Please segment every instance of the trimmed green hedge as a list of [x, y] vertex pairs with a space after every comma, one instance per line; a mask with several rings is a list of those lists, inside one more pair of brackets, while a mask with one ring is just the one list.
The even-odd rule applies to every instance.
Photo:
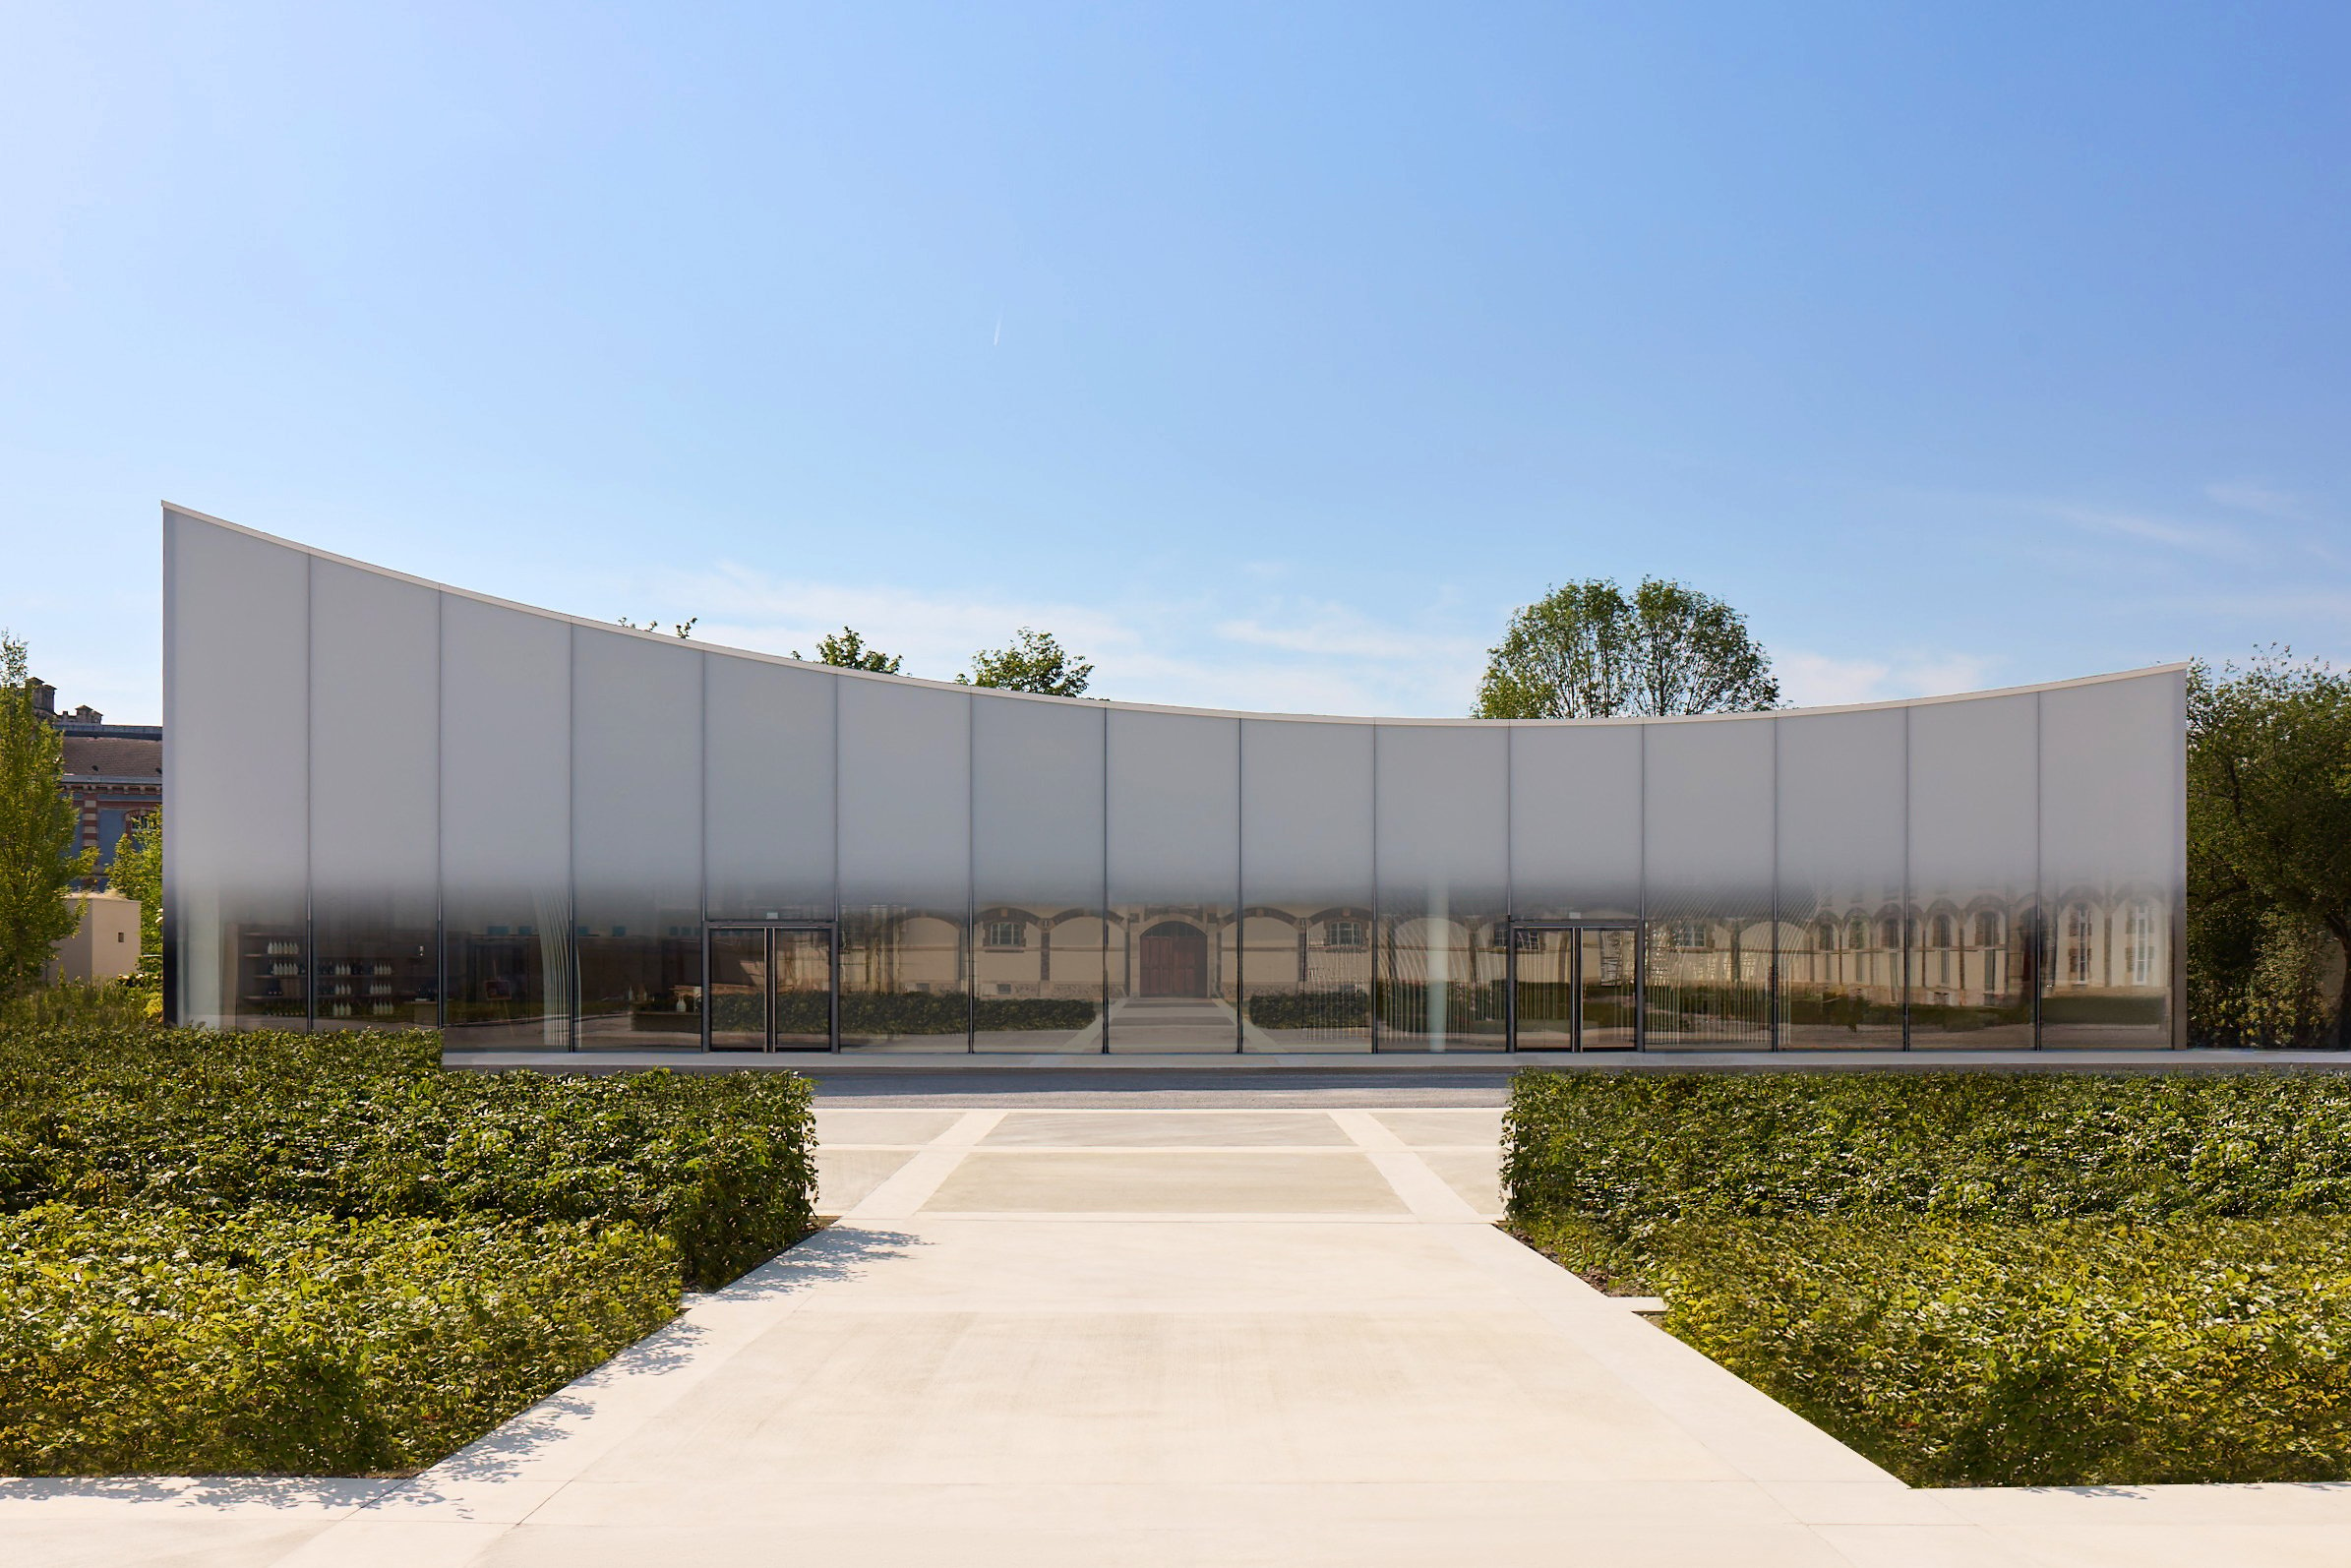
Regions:
[[2269, 1073], [2141, 1076], [1972, 1073], [1609, 1074], [1534, 1072], [1517, 1076], [1507, 1116], [1505, 1176], [1515, 1211], [1592, 1215], [1622, 1236], [1645, 1224], [1704, 1217], [1799, 1215], [1886, 1209], [1955, 1218], [2036, 1220], [2098, 1214], [2148, 1220], [2180, 1216], [2239, 1217], [2351, 1213], [2351, 1078]]
[[1915, 1484], [2076, 1484], [2351, 1478], [2351, 1082], [2331, 1075], [1522, 1074], [1514, 1080], [1504, 1172], [1513, 1231], [1605, 1289], [1666, 1297], [1666, 1328]]
[[[2351, 1221], [2310, 1218], [2188, 1222], [2150, 1227], [2097, 1220], [2007, 1225], [1878, 1216], [1688, 1225], [1658, 1238], [1646, 1263], [1668, 1303], [1667, 1330], [1914, 1485], [2068, 1485], [2342, 1479], [2351, 1473]], [[1579, 1233], [1536, 1220], [1524, 1234], [1569, 1263], [1581, 1260]]]
[[411, 1472], [468, 1442], [668, 1320], [678, 1305], [677, 1259], [670, 1244], [631, 1225], [339, 1218], [274, 1206], [244, 1210], [97, 1212], [53, 1204], [0, 1219], [0, 1475], [338, 1473]]
[[786, 1074], [569, 1076], [443, 1071], [433, 1034], [218, 1035], [201, 1031], [60, 1030], [0, 1035], [0, 1212], [62, 1201], [90, 1207], [226, 1209], [275, 1202], [349, 1218], [485, 1216], [636, 1226], [673, 1243], [686, 1284], [711, 1289], [759, 1264], [813, 1227], [813, 1124], [808, 1081]]

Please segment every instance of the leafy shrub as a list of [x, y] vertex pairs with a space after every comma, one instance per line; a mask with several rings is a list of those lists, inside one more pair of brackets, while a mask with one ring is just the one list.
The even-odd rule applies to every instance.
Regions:
[[0, 1474], [215, 1473], [375, 1473], [416, 1470], [466, 1443], [666, 1321], [679, 1301], [675, 1249], [633, 1225], [393, 1218], [351, 1220], [272, 1206], [235, 1212], [153, 1209], [130, 1214], [49, 1205], [0, 1219]]
[[68, 980], [28, 992], [0, 1007], [0, 1027], [34, 1030], [66, 1027], [126, 1029], [147, 1027], [159, 1016], [159, 994], [152, 988], [134, 983]]
[[686, 1282], [704, 1289], [724, 1283], [783, 1248], [814, 1225], [813, 1124], [808, 1082], [787, 1074], [569, 1076], [443, 1071], [432, 1034], [216, 1035], [200, 1031], [60, 1030], [0, 1034], [0, 1213], [60, 1201], [106, 1209], [157, 1205], [225, 1211], [273, 1202], [350, 1218], [485, 1216], [636, 1226], [673, 1243]]
[[1816, 1215], [1882, 1208], [1942, 1217], [2027, 1221], [2099, 1214], [2146, 1221], [2178, 1216], [2237, 1217], [2351, 1213], [2351, 1081], [2331, 1075], [2257, 1074], [2092, 1076], [2050, 1074], [1534, 1074], [1516, 1077], [1507, 1120], [1505, 1176], [1515, 1214], [1577, 1213], [1625, 1237], [1647, 1225], [1709, 1217]]
[[1656, 1260], [1669, 1331], [1915, 1485], [2044, 1485], [2340, 1479], [2351, 1473], [2351, 1223], [2332, 1219], [2194, 1222], [2152, 1227], [2080, 1220], [2019, 1226], [1876, 1216], [1680, 1228]]
[[2351, 1083], [2328, 1074], [2103, 1077], [1982, 1074], [1526, 1075], [1514, 1079], [1505, 1167], [1513, 1231], [1606, 1290], [1665, 1295], [1667, 1329], [1915, 1484], [2033, 1484], [2342, 1478], [2351, 1469]]

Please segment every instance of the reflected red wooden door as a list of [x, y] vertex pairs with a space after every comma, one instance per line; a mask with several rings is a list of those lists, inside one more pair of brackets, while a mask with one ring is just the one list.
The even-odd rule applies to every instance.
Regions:
[[1144, 934], [1139, 942], [1140, 973], [1139, 992], [1140, 996], [1204, 997], [1207, 994], [1206, 938], [1199, 929], [1176, 922], [1164, 922]]

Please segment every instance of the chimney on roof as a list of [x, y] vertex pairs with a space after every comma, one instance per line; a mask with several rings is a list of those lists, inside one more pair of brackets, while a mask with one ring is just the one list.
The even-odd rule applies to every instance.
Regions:
[[43, 718], [52, 720], [55, 716], [55, 688], [36, 679], [32, 683], [35, 713]]
[[103, 714], [86, 703], [78, 706], [71, 716], [74, 721], [91, 725], [103, 724]]

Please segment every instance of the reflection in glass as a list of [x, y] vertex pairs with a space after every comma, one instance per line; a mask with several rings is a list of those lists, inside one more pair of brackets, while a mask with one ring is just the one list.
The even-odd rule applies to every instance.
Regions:
[[839, 683], [840, 1029], [841, 1045], [912, 1051], [968, 1051], [972, 1000], [965, 939], [969, 906], [972, 696], [876, 678], [834, 676]]
[[1577, 1022], [1579, 1049], [1586, 1051], [1633, 1049], [1638, 1043], [1638, 928], [1584, 929], [1579, 935]]
[[308, 557], [167, 511], [170, 779], [165, 846], [172, 990], [180, 1020], [218, 1027], [304, 1027], [308, 1012], [307, 852]]
[[702, 1005], [706, 1014], [708, 1046], [714, 1050], [766, 1050], [770, 1030], [768, 935], [764, 929], [713, 928], [708, 936], [707, 992]]
[[1508, 730], [1499, 724], [1382, 725], [1375, 730], [1379, 968], [1377, 1048], [1382, 1051], [1495, 1050], [1507, 1046]]
[[700, 1027], [690, 995], [699, 982], [701, 875], [701, 654], [670, 637], [573, 628], [573, 865], [578, 983], [577, 1042], [581, 1049], [700, 1048]]
[[1129, 1053], [1231, 1053], [1240, 1045], [1237, 994], [1238, 723], [1235, 719], [1114, 709], [1107, 714], [1109, 940], [1109, 1050]]
[[1369, 1043], [1372, 979], [1373, 736], [1370, 725], [1245, 719], [1240, 725], [1241, 770], [1242, 984], [1246, 1050], [1287, 1052], [1360, 1051]]
[[326, 560], [312, 559], [312, 692], [309, 810], [311, 853], [314, 1008], [321, 1028], [430, 1028], [438, 1026], [439, 967], [436, 797], [438, 671], [438, 596], [431, 588]]
[[2184, 876], [2183, 682], [2174, 674], [2054, 688], [2039, 694], [2042, 888], [2054, 915], [2053, 951], [2040, 999], [2040, 1036], [2043, 1046], [2164, 1048], [2176, 1043], [2171, 998], [2174, 936]]
[[1105, 978], [1104, 865], [1104, 710], [1100, 706], [976, 693], [973, 698], [973, 857], [975, 885], [973, 1041], [975, 1050], [1073, 1054], [1100, 1050]]
[[569, 625], [452, 594], [442, 596], [440, 817], [447, 1028], [452, 1048], [567, 1048], [571, 1043], [573, 965], [570, 888], [571, 649]]
[[1647, 931], [1644, 1044], [1650, 1049], [1692, 1047], [1767, 1049], [1773, 1044], [1774, 720], [1673, 721], [1646, 726], [1644, 839], [1647, 874]]
[[2034, 1041], [2032, 993], [2039, 945], [2035, 781], [2037, 776], [2036, 696], [2026, 694], [1921, 704], [1906, 710], [1909, 732], [1909, 894], [1907, 923], [1882, 919], [1868, 929], [1884, 950], [1899, 942], [1908, 956], [1909, 1029], [1914, 1049], [2030, 1048]]
[[1516, 1049], [1523, 1051], [1562, 1052], [1575, 1050], [1576, 984], [1575, 965], [1581, 933], [1575, 929], [1524, 928], [1517, 931], [1514, 960]]
[[1903, 1027], [1902, 911], [1905, 714], [1899, 707], [1778, 718], [1778, 939], [1780, 1044], [1801, 1049], [1900, 1049]]

